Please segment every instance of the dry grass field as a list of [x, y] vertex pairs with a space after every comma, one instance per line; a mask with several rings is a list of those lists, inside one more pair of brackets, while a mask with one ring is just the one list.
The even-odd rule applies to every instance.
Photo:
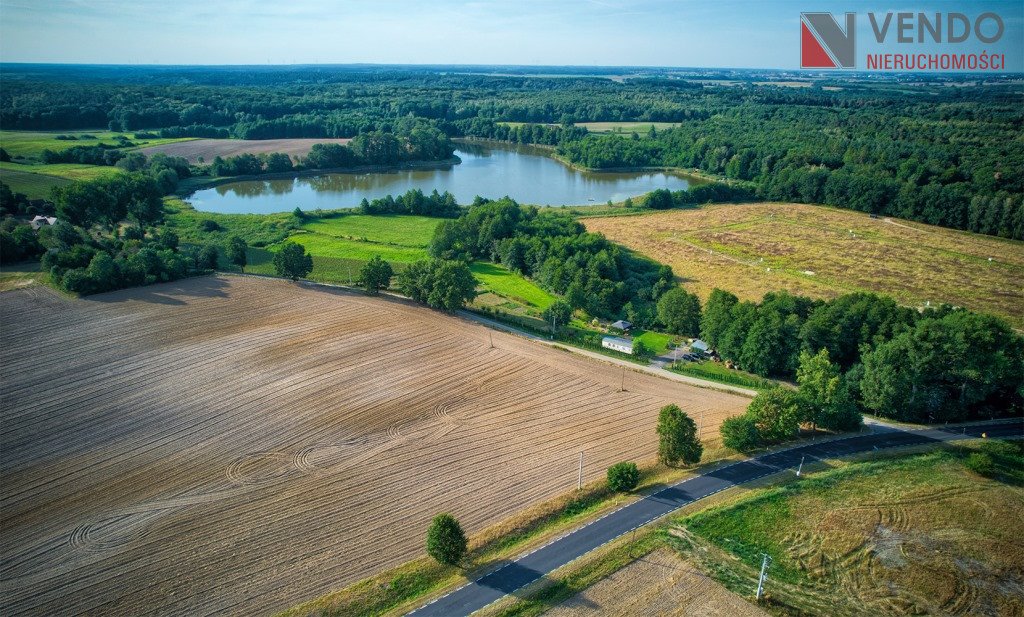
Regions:
[[664, 548], [648, 554], [545, 613], [549, 617], [580, 617], [587, 615], [615, 616], [656, 615], [667, 617], [757, 617], [767, 615], [764, 611], [735, 594], [699, 571], [670, 549]]
[[728, 290], [745, 299], [759, 299], [768, 291], [783, 290], [824, 299], [855, 291], [883, 292], [910, 306], [945, 302], [1003, 316], [1016, 327], [1024, 327], [1024, 243], [893, 219], [872, 219], [861, 213], [810, 205], [773, 203], [769, 204], [714, 205], [691, 210], [675, 210], [628, 217], [583, 218], [588, 230], [604, 233], [609, 238], [671, 266], [687, 288], [705, 298], [715, 286]]
[[206, 163], [210, 163], [216, 156], [226, 157], [249, 153], [254, 154], [280, 152], [294, 156], [304, 156], [309, 153], [315, 143], [328, 143], [347, 144], [351, 139], [333, 138], [292, 138], [286, 139], [252, 140], [226, 139], [198, 139], [138, 149], [138, 151], [148, 156], [158, 153], [186, 158], [190, 163], [198, 163], [201, 156]]
[[651, 459], [656, 451], [655, 422], [658, 408], [670, 401], [706, 418], [709, 427], [743, 410], [749, 400], [637, 373], [626, 375], [626, 392], [618, 392], [622, 369], [495, 332], [466, 321], [402, 302], [283, 282], [235, 277], [207, 277], [72, 300], [43, 287], [0, 293], [0, 379], [1, 526], [0, 614], [266, 614], [317, 596], [421, 554], [429, 517], [444, 510], [456, 514], [471, 533], [575, 487], [578, 452], [586, 451], [585, 481], [598, 480], [613, 461]]
[[763, 552], [773, 556], [766, 592], [779, 613], [793, 615], [1024, 615], [1024, 487], [1021, 483], [1020, 455], [1003, 458], [1003, 469], [1017, 475], [987, 479], [968, 469], [964, 462], [975, 449], [1007, 452], [1021, 446], [976, 442], [958, 447], [902, 457], [846, 463], [830, 462], [835, 468], [809, 473], [803, 480], [778, 487], [744, 493], [718, 507], [706, 509], [679, 520], [674, 531], [682, 541], [685, 553], [716, 579], [746, 595], [754, 590]]

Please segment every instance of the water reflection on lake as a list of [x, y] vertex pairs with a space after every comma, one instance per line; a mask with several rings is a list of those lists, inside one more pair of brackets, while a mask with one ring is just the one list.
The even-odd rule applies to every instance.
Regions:
[[291, 211], [298, 207], [304, 210], [333, 209], [357, 206], [363, 198], [374, 199], [390, 194], [397, 195], [416, 188], [428, 193], [434, 190], [452, 192], [460, 204], [470, 203], [476, 195], [492, 198], [508, 195], [521, 203], [543, 205], [579, 205], [617, 201], [659, 188], [684, 189], [690, 184], [685, 176], [663, 172], [595, 173], [574, 170], [543, 154], [535, 148], [459, 143], [455, 152], [462, 162], [458, 164], [370, 173], [331, 173], [313, 176], [232, 182], [196, 192], [187, 199], [197, 210], [228, 213], [267, 213]]

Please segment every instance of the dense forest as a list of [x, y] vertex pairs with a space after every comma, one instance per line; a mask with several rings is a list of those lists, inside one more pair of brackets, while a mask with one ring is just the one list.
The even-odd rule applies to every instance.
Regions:
[[869, 412], [905, 421], [922, 422], [960, 421], [1020, 412], [1024, 404], [1024, 339], [999, 318], [947, 306], [921, 311], [897, 305], [891, 298], [863, 293], [845, 295], [827, 302], [783, 293], [768, 293], [761, 302], [739, 301], [735, 295], [716, 288], [702, 309], [701, 334], [724, 357], [752, 373], [799, 380], [803, 354], [824, 352], [824, 359], [833, 365], [839, 388], [835, 394]]
[[[998, 81], [982, 85], [925, 79], [912, 86], [895, 81], [850, 80], [837, 85], [791, 88], [732, 77], [724, 84], [686, 79], [657, 70], [626, 80], [568, 74], [555, 78], [523, 74], [487, 75], [453, 67], [441, 72], [427, 67], [144, 68], [8, 66], [0, 99], [0, 122], [6, 129], [55, 130], [107, 127], [117, 130], [146, 130], [166, 136], [255, 138], [368, 136], [382, 147], [360, 157], [391, 162], [406, 156], [382, 135], [404, 135], [412, 159], [444, 154], [446, 144], [434, 133], [554, 146], [567, 161], [590, 168], [665, 166], [691, 168], [754, 184], [757, 198], [826, 204], [1024, 240], [1024, 144], [1019, 137], [1024, 126], [1021, 85]], [[667, 122], [677, 126], [625, 135], [592, 134], [576, 123], [610, 121]], [[68, 155], [102, 159], [108, 153], [92, 151]], [[414, 122], [420, 141], [411, 135]]]

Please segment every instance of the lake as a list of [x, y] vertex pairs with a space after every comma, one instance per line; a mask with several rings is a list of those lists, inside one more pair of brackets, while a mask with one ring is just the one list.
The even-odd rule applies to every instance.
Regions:
[[411, 189], [419, 189], [428, 194], [435, 189], [453, 193], [460, 204], [469, 204], [477, 195], [494, 199], [508, 195], [520, 203], [540, 205], [575, 205], [602, 204], [610, 200], [617, 202], [660, 188], [675, 190], [685, 189], [693, 179], [679, 174], [659, 172], [583, 172], [575, 170], [545, 155], [537, 148], [510, 146], [457, 143], [456, 154], [463, 162], [452, 165], [368, 173], [330, 173], [308, 176], [231, 182], [195, 192], [187, 199], [196, 210], [223, 213], [264, 213], [289, 212], [298, 207], [305, 211], [356, 207], [363, 198], [372, 199], [401, 194]]

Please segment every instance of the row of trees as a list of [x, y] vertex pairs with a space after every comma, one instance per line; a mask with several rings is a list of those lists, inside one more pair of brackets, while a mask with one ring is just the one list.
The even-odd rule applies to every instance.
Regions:
[[566, 213], [539, 210], [535, 207], [523, 208], [507, 197], [497, 201], [478, 200], [457, 219], [441, 222], [428, 249], [434, 257], [467, 261], [480, 258], [500, 262], [511, 270], [530, 277], [542, 287], [565, 298], [571, 307], [583, 309], [592, 315], [617, 316], [628, 302], [653, 303], [673, 285], [671, 268], [630, 254], [601, 235], [587, 232], [581, 224]]
[[208, 167], [209, 173], [215, 176], [257, 175], [289, 172], [295, 170], [326, 169], [342, 169], [368, 165], [392, 165], [408, 162], [445, 160], [452, 158], [454, 149], [447, 135], [431, 127], [413, 126], [408, 132], [400, 135], [376, 131], [360, 135], [347, 144], [324, 143], [314, 144], [307, 155], [295, 161], [286, 153], [244, 154], [227, 157], [216, 156]]
[[406, 214], [445, 218], [457, 217], [462, 211], [454, 196], [447, 191], [440, 193], [435, 189], [430, 195], [426, 195], [419, 189], [411, 189], [404, 194], [394, 198], [390, 194], [385, 197], [371, 200], [364, 199], [360, 202], [359, 209], [360, 213], [373, 215], [390, 214]]

